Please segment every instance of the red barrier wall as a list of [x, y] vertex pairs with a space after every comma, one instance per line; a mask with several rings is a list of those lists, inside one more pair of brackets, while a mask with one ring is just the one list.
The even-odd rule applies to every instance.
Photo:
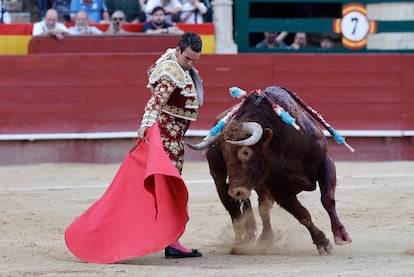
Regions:
[[34, 54], [45, 53], [49, 54], [56, 53], [117, 53], [161, 53], [166, 50], [166, 45], [176, 45], [181, 36], [175, 35], [150, 35], [142, 33], [135, 33], [133, 34], [121, 36], [117, 35], [85, 36], [67, 36], [63, 42], [49, 37], [32, 37], [28, 45], [28, 54]]
[[[203, 55], [197, 66], [203, 78], [206, 92], [206, 101], [200, 112], [200, 119], [193, 124], [191, 129], [209, 129], [216, 115], [236, 102], [228, 94], [228, 87], [238, 86], [245, 90], [258, 89], [271, 85], [282, 85], [296, 92], [307, 103], [322, 114], [327, 121], [337, 130], [381, 130], [414, 131], [414, 79], [414, 55], [387, 54], [243, 54], [239, 55]], [[0, 134], [83, 132], [132, 131], [137, 129], [143, 108], [148, 96], [146, 69], [157, 58], [159, 54], [41, 54], [21, 56], [0, 56]], [[414, 143], [411, 136], [391, 138], [366, 138], [362, 136], [348, 139], [358, 145], [356, 154], [349, 154], [344, 146], [333, 145], [332, 149], [339, 160], [414, 159]], [[21, 142], [12, 142], [7, 147], [4, 141], [0, 143], [0, 153], [4, 162], [4, 149], [20, 152], [24, 148]], [[121, 157], [109, 153], [107, 158], [91, 157], [85, 161], [112, 161]], [[71, 161], [81, 160], [81, 150]], [[64, 156], [52, 160], [65, 161]], [[365, 145], [368, 140], [373, 147]], [[15, 162], [23, 160], [16, 157]]]

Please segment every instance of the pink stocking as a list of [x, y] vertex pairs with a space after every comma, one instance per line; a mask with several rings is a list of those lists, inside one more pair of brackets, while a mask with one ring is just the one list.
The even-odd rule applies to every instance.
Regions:
[[176, 241], [169, 245], [171, 247], [178, 250], [183, 252], [190, 253], [193, 251], [189, 249], [188, 249], [181, 245], [182, 244], [178, 241], [180, 240], [176, 240]]

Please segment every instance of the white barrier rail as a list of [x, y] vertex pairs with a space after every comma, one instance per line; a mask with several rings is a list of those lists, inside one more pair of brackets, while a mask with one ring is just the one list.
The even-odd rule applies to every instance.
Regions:
[[[119, 132], [96, 132], [74, 133], [43, 133], [21, 134], [0, 134], [0, 141], [26, 141], [49, 140], [83, 140], [106, 139], [131, 139], [136, 138], [136, 131], [123, 131]], [[339, 134], [345, 137], [407, 137], [414, 136], [414, 130], [337, 130]], [[186, 134], [187, 137], [203, 137], [209, 134], [209, 130], [188, 130]], [[332, 136], [326, 131], [324, 131], [325, 136]]]

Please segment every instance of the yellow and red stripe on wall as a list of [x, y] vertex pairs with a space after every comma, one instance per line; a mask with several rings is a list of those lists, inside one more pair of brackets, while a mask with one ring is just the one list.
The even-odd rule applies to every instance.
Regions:
[[[15, 55], [28, 54], [28, 45], [31, 38], [33, 23], [22, 23], [20, 24], [0, 24], [0, 55], [4, 54]], [[214, 24], [210, 23], [198, 24], [181, 24], [179, 23], [176, 25], [185, 31], [192, 31], [197, 33], [201, 36], [203, 43], [203, 54], [210, 53], [215, 53], [215, 37]], [[137, 24], [125, 24], [125, 29], [126, 29], [132, 32], [140, 32], [143, 24], [141, 22]], [[95, 26], [104, 31], [108, 28], [108, 24], [96, 24]]]

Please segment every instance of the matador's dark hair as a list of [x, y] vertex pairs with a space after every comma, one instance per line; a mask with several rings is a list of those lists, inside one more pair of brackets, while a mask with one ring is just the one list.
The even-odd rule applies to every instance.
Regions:
[[198, 53], [200, 53], [202, 49], [202, 42], [201, 37], [197, 34], [193, 32], [187, 32], [182, 35], [178, 44], [178, 48], [179, 47], [181, 52], [182, 52], [187, 48], [189, 47], [194, 51]]

